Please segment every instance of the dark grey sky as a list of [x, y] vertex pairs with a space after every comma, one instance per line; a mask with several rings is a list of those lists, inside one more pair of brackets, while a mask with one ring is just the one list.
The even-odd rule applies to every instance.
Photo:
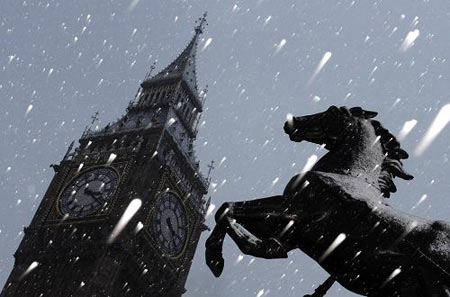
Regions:
[[[3, 0], [0, 6], [0, 187], [1, 191], [0, 226], [0, 285], [5, 282], [13, 263], [13, 255], [22, 237], [21, 229], [29, 223], [53, 175], [49, 164], [59, 162], [71, 141], [79, 138], [91, 115], [99, 110], [101, 126], [121, 115], [153, 61], [158, 60], [157, 71], [168, 64], [187, 44], [193, 33], [194, 21], [207, 9], [209, 25], [199, 49], [197, 69], [200, 86], [209, 85], [208, 99], [197, 143], [197, 153], [204, 169], [210, 160], [223, 163], [213, 172], [213, 182], [218, 185], [211, 193], [214, 205], [226, 201], [243, 200], [280, 193], [291, 176], [300, 171], [311, 153], [322, 154], [314, 144], [290, 142], [281, 129], [287, 113], [301, 115], [325, 110], [330, 105], [362, 106], [380, 112], [379, 120], [396, 135], [406, 120], [416, 119], [418, 123], [401, 145], [412, 154], [404, 165], [416, 178], [410, 182], [397, 181], [399, 191], [390, 202], [399, 209], [428, 218], [450, 220], [449, 177], [450, 130], [448, 126], [419, 158], [412, 153], [441, 107], [450, 102], [450, 34], [450, 2], [408, 0], [386, 1], [334, 1], [328, 0], [260, 1], [149, 1], [28, 1]], [[245, 256], [228, 240], [225, 245], [226, 270], [220, 279], [215, 279], [204, 264], [204, 233], [188, 280], [186, 296], [256, 296], [263, 289], [262, 296], [302, 296], [327, 277], [326, 273], [300, 251], [293, 251], [288, 260], [260, 260]], [[410, 49], [403, 53], [399, 49], [408, 32], [419, 29], [420, 34]], [[309, 86], [309, 81], [325, 52], [332, 52], [331, 58]], [[355, 296], [336, 284], [327, 296]], [[410, 211], [424, 193], [428, 198], [415, 209]], [[206, 49], [202, 50], [208, 38], [212, 41]], [[210, 217], [207, 224], [214, 225]]]

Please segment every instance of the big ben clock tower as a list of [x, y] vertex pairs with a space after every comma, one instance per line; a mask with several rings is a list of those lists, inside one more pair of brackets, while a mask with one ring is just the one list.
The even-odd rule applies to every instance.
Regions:
[[[15, 264], [0, 297], [44, 296], [49, 297], [74, 296], [137, 296], [181, 296], [201, 232], [206, 228], [203, 223], [207, 204], [203, 197], [207, 192], [208, 182], [201, 174], [194, 154], [193, 145], [197, 132], [197, 123], [204, 106], [197, 87], [195, 62], [197, 45], [205, 24], [205, 14], [199, 21], [193, 38], [179, 56], [169, 65], [153, 77], [146, 76], [134, 100], [130, 102], [125, 115], [116, 121], [99, 130], [87, 129], [79, 140], [79, 145], [74, 149], [72, 144], [59, 165], [53, 165], [55, 175], [29, 227], [25, 228], [25, 235], [15, 254]], [[135, 207], [131, 216], [129, 209]]]

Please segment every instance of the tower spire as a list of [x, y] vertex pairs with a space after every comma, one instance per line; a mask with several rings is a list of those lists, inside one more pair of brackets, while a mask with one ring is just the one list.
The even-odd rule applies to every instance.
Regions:
[[198, 99], [198, 91], [196, 73], [196, 52], [200, 36], [203, 32], [207, 24], [206, 18], [207, 14], [206, 12], [196, 21], [195, 34], [187, 46], [177, 58], [165, 68], [153, 77], [149, 77], [142, 82], [142, 87], [145, 88], [155, 84], [157, 84], [164, 80], [164, 81], [181, 79], [187, 86], [194, 97]]

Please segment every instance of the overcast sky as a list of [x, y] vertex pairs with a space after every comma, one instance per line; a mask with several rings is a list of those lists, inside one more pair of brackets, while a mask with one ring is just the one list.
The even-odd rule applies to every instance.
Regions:
[[[222, 164], [213, 171], [213, 183], [217, 186], [210, 192], [214, 204], [218, 206], [225, 201], [246, 200], [280, 193], [292, 175], [300, 171], [310, 154], [324, 154], [314, 144], [291, 142], [281, 129], [287, 113], [302, 115], [322, 111], [331, 105], [361, 106], [379, 112], [379, 120], [396, 135], [407, 121], [416, 120], [417, 124], [401, 144], [411, 155], [404, 167], [416, 177], [411, 182], [397, 181], [398, 193], [389, 201], [395, 208], [427, 218], [450, 220], [449, 179], [450, 127], [445, 129], [422, 155], [416, 156], [413, 152], [440, 109], [450, 102], [450, 34], [450, 2], [409, 0], [381, 1], [286, 0], [280, 1], [212, 1], [137, 0], [129, 1], [31, 1], [2, 0], [0, 7], [0, 188], [0, 283], [4, 284], [13, 264], [13, 254], [21, 240], [23, 227], [28, 225], [53, 175], [49, 165], [60, 161], [71, 141], [79, 138], [94, 111], [100, 111], [100, 124], [104, 125], [122, 115], [153, 61], [157, 60], [157, 70], [163, 68], [177, 56], [192, 37], [195, 20], [206, 10], [209, 24], [199, 46], [197, 69], [199, 87], [210, 86], [196, 148], [204, 173], [210, 159]], [[287, 260], [264, 260], [242, 255], [230, 240], [226, 241], [224, 254], [226, 261], [223, 275], [216, 280], [204, 264], [204, 232], [187, 283], [187, 297], [218, 296], [301, 296], [311, 291], [328, 276], [319, 266], [300, 251], [292, 251]], [[357, 296], [335, 284], [327, 296]], [[410, 210], [425, 193], [427, 197], [416, 209]], [[324, 54], [329, 60], [317, 71]], [[212, 228], [214, 222], [210, 217], [207, 222]]]

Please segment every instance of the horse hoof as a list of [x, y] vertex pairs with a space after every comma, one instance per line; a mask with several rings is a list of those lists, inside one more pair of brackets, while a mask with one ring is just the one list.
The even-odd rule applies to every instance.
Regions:
[[219, 277], [222, 273], [224, 266], [224, 261], [223, 257], [219, 254], [220, 255], [214, 254], [213, 255], [210, 251], [206, 250], [206, 262], [208, 266], [214, 275], [215, 277]]

